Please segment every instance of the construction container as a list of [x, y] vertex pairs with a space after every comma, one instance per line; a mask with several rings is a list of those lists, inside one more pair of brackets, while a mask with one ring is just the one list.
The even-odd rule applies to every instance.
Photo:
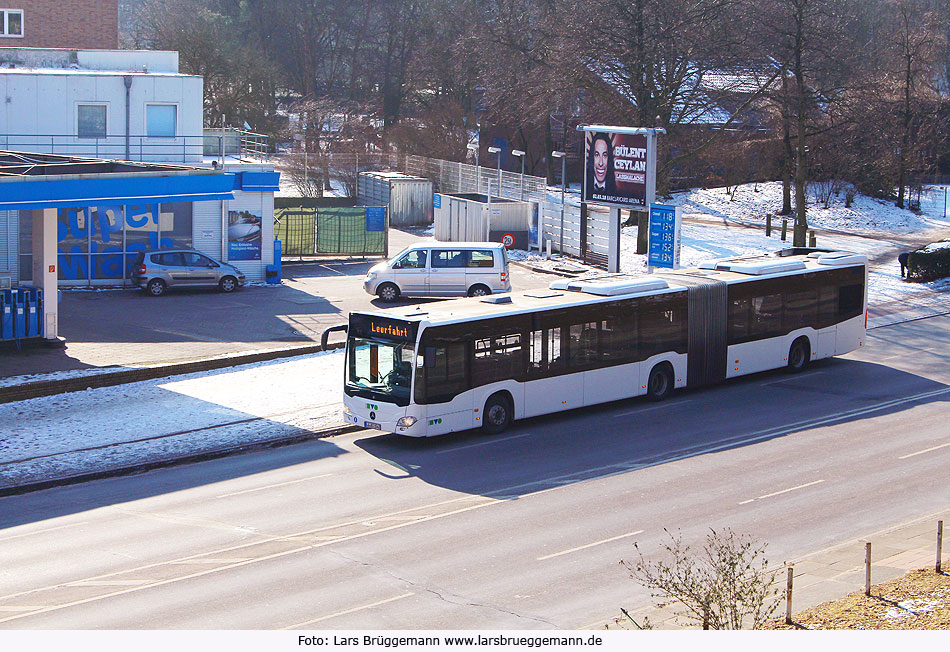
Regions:
[[433, 220], [433, 186], [431, 181], [425, 178], [410, 176], [397, 172], [363, 172], [359, 174], [357, 192], [359, 206], [387, 206], [390, 226], [429, 226]]
[[435, 205], [435, 238], [440, 241], [461, 242], [501, 242], [509, 248], [528, 249], [529, 245], [532, 216], [532, 207], [530, 202], [513, 200], [473, 193], [437, 194]]

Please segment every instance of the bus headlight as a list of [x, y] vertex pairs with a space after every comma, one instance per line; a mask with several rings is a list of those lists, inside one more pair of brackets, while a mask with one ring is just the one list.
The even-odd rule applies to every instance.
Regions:
[[405, 416], [397, 420], [396, 426], [403, 427], [410, 427], [415, 424], [418, 420], [418, 418], [414, 416]]

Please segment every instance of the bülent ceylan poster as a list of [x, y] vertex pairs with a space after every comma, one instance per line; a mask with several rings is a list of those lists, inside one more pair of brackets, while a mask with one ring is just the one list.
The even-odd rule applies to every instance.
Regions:
[[260, 211], [244, 211], [229, 211], [228, 244], [228, 255], [229, 261], [242, 260], [261, 260], [262, 236], [262, 216]]
[[602, 132], [585, 132], [585, 181], [583, 202], [609, 204], [623, 207], [646, 207], [647, 136], [643, 134], [625, 134], [601, 131]]

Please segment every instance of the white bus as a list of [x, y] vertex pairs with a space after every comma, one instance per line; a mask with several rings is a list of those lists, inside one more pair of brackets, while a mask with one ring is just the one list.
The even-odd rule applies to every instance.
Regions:
[[768, 255], [711, 262], [693, 268], [636, 276], [613, 275], [555, 282], [546, 289], [479, 298], [468, 298], [350, 315], [346, 342], [344, 404], [347, 423], [418, 438], [481, 427], [489, 432], [502, 432], [513, 420], [643, 395], [653, 400], [664, 400], [675, 388], [705, 386], [728, 378], [784, 367], [797, 372], [813, 361], [848, 352], [862, 346], [866, 334], [867, 258], [861, 255], [838, 251], [791, 249]]

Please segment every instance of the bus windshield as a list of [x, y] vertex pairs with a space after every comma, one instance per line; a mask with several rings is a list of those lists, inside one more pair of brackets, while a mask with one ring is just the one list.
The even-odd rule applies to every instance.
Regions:
[[414, 346], [411, 342], [398, 343], [360, 337], [349, 337], [347, 348], [346, 373], [345, 389], [349, 394], [405, 406], [409, 404]]

